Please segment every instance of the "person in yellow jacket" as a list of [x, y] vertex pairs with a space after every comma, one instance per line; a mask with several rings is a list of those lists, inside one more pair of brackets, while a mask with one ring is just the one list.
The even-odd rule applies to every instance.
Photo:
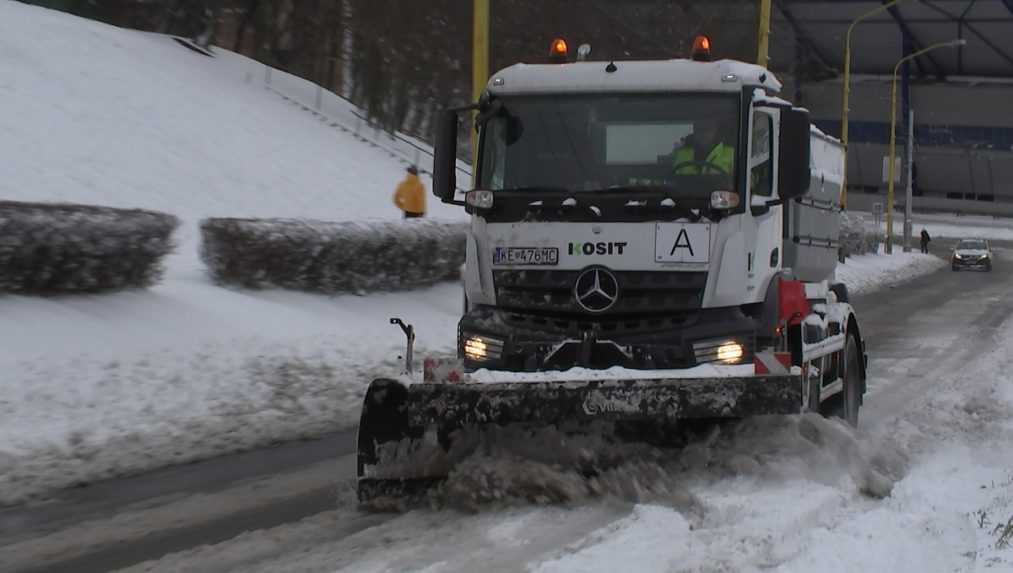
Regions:
[[732, 173], [735, 155], [734, 147], [721, 142], [721, 130], [719, 122], [707, 119], [698, 121], [693, 132], [674, 153], [673, 160], [673, 168], [676, 175], [728, 175]]
[[416, 166], [412, 165], [407, 168], [407, 174], [405, 178], [397, 187], [394, 197], [394, 204], [404, 212], [404, 218], [417, 218], [424, 217], [426, 210], [425, 188], [418, 175], [418, 170]]

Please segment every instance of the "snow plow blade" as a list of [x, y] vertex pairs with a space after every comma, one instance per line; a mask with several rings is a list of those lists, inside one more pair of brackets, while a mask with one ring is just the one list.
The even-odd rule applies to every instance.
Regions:
[[593, 424], [610, 423], [619, 441], [651, 441], [684, 422], [742, 418], [759, 415], [783, 415], [800, 413], [802, 401], [801, 378], [798, 374], [715, 378], [435, 384], [429, 383], [406, 385], [391, 379], [375, 379], [366, 392], [358, 433], [358, 495], [361, 503], [383, 498], [413, 500], [446, 477], [453, 466], [467, 452], [469, 437], [493, 426], [554, 427], [568, 433]]

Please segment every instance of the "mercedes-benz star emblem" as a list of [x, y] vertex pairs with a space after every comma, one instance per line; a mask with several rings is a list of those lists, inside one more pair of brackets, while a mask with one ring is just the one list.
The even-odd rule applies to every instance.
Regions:
[[614, 306], [619, 297], [619, 287], [618, 280], [612, 272], [603, 268], [593, 267], [583, 271], [578, 277], [574, 286], [574, 296], [578, 305], [587, 312], [598, 313], [604, 312]]

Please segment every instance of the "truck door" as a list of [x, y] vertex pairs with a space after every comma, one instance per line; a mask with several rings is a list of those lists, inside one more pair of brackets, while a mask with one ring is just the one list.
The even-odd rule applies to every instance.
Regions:
[[782, 239], [782, 207], [768, 205], [769, 201], [776, 199], [777, 163], [777, 131], [779, 112], [777, 108], [752, 107], [751, 112], [747, 172], [748, 201], [755, 238], [749, 258], [747, 277], [747, 294], [752, 301], [762, 300], [770, 278], [781, 269], [783, 256]]

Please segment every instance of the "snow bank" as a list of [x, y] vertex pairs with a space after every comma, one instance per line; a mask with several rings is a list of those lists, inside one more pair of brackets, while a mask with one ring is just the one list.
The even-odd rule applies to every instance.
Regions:
[[150, 286], [159, 280], [163, 271], [162, 260], [173, 249], [172, 234], [179, 222], [171, 215], [141, 210], [128, 210], [68, 204], [52, 204], [0, 201], [0, 293], [45, 294], [94, 292]]
[[371, 378], [399, 374], [405, 341], [400, 329], [387, 323], [390, 316], [403, 316], [421, 328], [417, 345], [420, 354], [452, 354], [460, 301], [459, 285], [446, 284], [404, 295], [347, 296], [332, 298], [270, 290], [245, 295], [203, 283], [199, 286], [159, 285], [147, 291], [53, 299], [9, 297], [0, 316], [0, 332], [17, 332], [18, 337], [8, 336], [0, 356], [0, 504], [20, 501], [53, 489], [311, 436], [356, 425], [363, 395]]
[[972, 223], [965, 225], [958, 223], [951, 224], [932, 222], [919, 223], [916, 221], [915, 225], [916, 233], [919, 233], [921, 228], [925, 228], [932, 238], [951, 238], [955, 239], [980, 238], [994, 240], [1013, 241], [1013, 222], [1009, 222], [1007, 226], [989, 226], [977, 225]]
[[881, 245], [879, 254], [869, 254], [848, 257], [844, 264], [839, 264], [836, 271], [836, 281], [844, 283], [852, 295], [863, 294], [882, 288], [892, 287], [922, 275], [934, 272], [946, 266], [947, 262], [933, 255], [917, 253], [903, 253], [898, 246], [892, 255], [886, 255]]
[[[933, 238], [957, 239], [972, 238], [980, 238], [994, 240], [1013, 241], [1013, 219], [1001, 217], [996, 217], [934, 213], [915, 213], [913, 217], [913, 240], [917, 243], [921, 229], [926, 229]], [[871, 213], [852, 212], [850, 216], [864, 219], [866, 225], [874, 227]], [[894, 228], [895, 234], [901, 235], [903, 231], [902, 213], [895, 213]], [[880, 233], [885, 236], [886, 225], [884, 220], [880, 225]]]
[[328, 293], [402, 290], [424, 286], [456, 277], [465, 261], [467, 225], [418, 220], [390, 223], [334, 223], [310, 220], [261, 219], [251, 220], [213, 218], [202, 222], [201, 257], [216, 282], [252, 288], [275, 287]]

